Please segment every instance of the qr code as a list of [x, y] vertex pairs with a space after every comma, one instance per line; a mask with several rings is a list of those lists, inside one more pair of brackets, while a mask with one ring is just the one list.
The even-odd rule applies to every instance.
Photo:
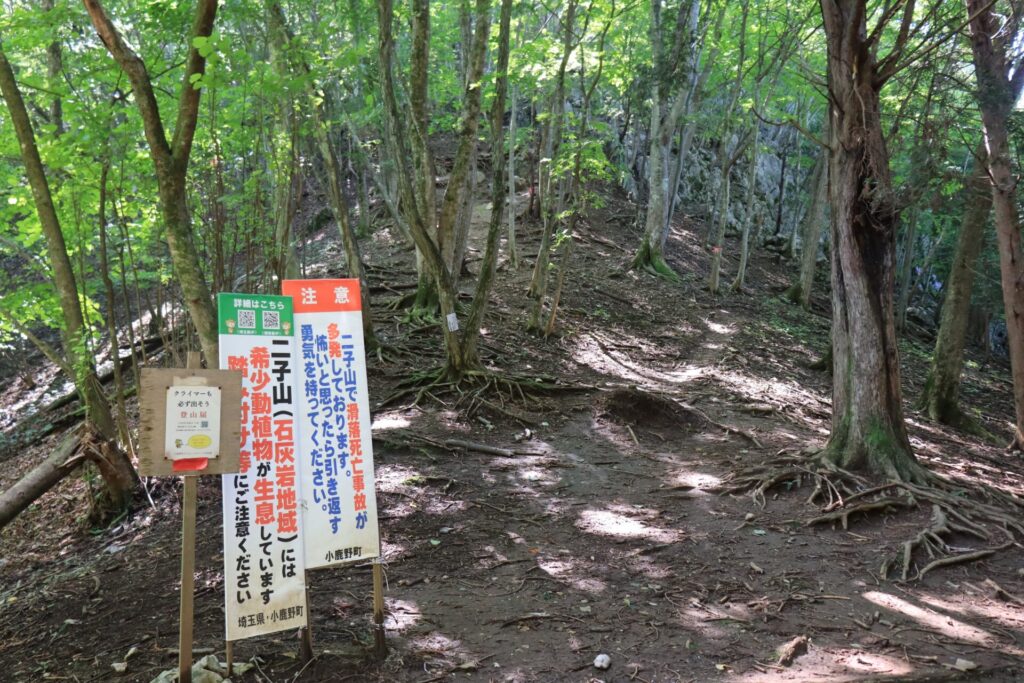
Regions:
[[277, 311], [271, 311], [267, 310], [262, 312], [262, 324], [264, 329], [269, 330], [275, 330], [280, 329], [281, 324], [280, 321], [280, 313]]
[[256, 318], [254, 310], [237, 310], [238, 326], [241, 329], [255, 329], [256, 325]]

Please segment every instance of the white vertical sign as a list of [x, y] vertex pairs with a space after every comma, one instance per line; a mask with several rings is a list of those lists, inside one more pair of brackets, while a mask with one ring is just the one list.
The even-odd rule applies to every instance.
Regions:
[[222, 293], [218, 295], [220, 367], [242, 372], [241, 453], [239, 473], [222, 476], [226, 639], [230, 641], [306, 626], [305, 571], [299, 498], [300, 478], [296, 451], [298, 408], [295, 391], [291, 300], [286, 297]]
[[359, 281], [355, 279], [331, 280], [287, 280], [282, 283], [282, 293], [291, 297], [294, 305], [296, 342], [295, 354], [297, 419], [301, 425], [297, 453], [302, 484], [301, 500], [307, 568], [311, 569], [377, 557], [380, 553], [365, 355], [362, 325]]

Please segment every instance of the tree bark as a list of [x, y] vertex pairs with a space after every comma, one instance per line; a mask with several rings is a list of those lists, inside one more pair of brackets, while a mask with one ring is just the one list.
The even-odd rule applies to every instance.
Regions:
[[[832, 431], [823, 459], [844, 469], [870, 471], [892, 480], [923, 481], [927, 474], [913, 455], [904, 423], [899, 362], [894, 320], [894, 281], [895, 231], [899, 217], [892, 190], [888, 156], [881, 128], [879, 93], [885, 81], [866, 27], [865, 0], [820, 0], [828, 47], [828, 78], [831, 122], [830, 187], [832, 213], [833, 401]], [[885, 65], [899, 56], [894, 51], [886, 59]]]
[[797, 279], [787, 292], [787, 297], [795, 303], [799, 303], [805, 310], [809, 310], [816, 266], [822, 225], [828, 205], [828, 150], [822, 152], [816, 166], [811, 201], [803, 220], [801, 228], [802, 241], [800, 270]]
[[993, 196], [993, 204], [1000, 258], [1001, 279], [1016, 411], [1016, 421], [1012, 446], [1024, 451], [1024, 255], [1022, 251], [1020, 219], [1017, 206], [1016, 180], [1011, 166], [1007, 121], [1014, 108], [1024, 82], [1024, 71], [1016, 60], [1007, 55], [1008, 45], [1014, 45], [1019, 35], [1004, 36], [995, 44], [995, 37], [1001, 29], [991, 3], [980, 0], [967, 0], [971, 44], [978, 87], [978, 100], [981, 112], [988, 157], [988, 168]]
[[197, 332], [208, 367], [216, 367], [218, 363], [218, 330], [215, 308], [193, 240], [192, 222], [188, 204], [186, 180], [190, 154], [196, 128], [201, 90], [195, 82], [205, 72], [205, 59], [194, 45], [195, 38], [211, 35], [217, 9], [217, 0], [199, 0], [192, 28], [189, 35], [189, 50], [180, 91], [176, 123], [172, 138], [168, 141], [148, 71], [143, 61], [125, 42], [98, 0], [83, 0], [97, 33], [109, 52], [130, 80], [143, 123], [145, 134], [155, 169], [161, 206], [170, 254], [189, 313]]
[[[84, 323], [77, 284], [29, 117], [12, 68], [0, 45], [0, 91], [6, 103], [18, 139], [22, 157], [49, 254], [53, 283], [57, 292], [65, 324], [66, 356], [74, 374], [72, 378], [82, 399], [87, 421], [103, 440], [114, 443], [117, 433], [111, 410], [97, 378], [93, 359], [84, 343]], [[109, 472], [104, 472], [105, 499], [100, 505], [109, 511], [122, 509], [129, 499], [134, 482], [134, 469], [123, 453], [115, 450]]]
[[964, 351], [967, 337], [971, 297], [977, 259], [983, 246], [985, 230], [992, 207], [993, 197], [989, 182], [984, 147], [982, 146], [963, 191], [964, 210], [956, 248], [946, 286], [946, 295], [942, 306], [940, 323], [930, 369], [921, 399], [921, 406], [933, 420], [956, 427], [973, 429], [975, 423], [960, 409], [959, 398]]

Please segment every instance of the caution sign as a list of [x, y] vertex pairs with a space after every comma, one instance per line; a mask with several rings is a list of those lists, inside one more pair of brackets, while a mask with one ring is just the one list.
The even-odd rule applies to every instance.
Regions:
[[285, 280], [281, 290], [293, 300], [295, 329], [296, 407], [301, 424], [296, 452], [301, 482], [301, 508], [303, 519], [307, 569], [311, 569], [379, 557], [380, 553], [364, 343], [362, 329], [359, 280], [355, 279], [327, 279], [323, 280]]

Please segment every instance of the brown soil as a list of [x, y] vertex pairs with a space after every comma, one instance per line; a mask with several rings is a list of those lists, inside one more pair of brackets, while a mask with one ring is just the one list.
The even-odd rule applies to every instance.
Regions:
[[[815, 681], [1020, 680], [1024, 673], [1024, 607], [1012, 597], [1024, 594], [1020, 548], [1014, 547], [987, 560], [931, 572], [921, 582], [880, 581], [879, 564], [928, 523], [928, 510], [855, 519], [849, 530], [803, 526], [819, 510], [805, 503], [809, 491], [783, 486], [759, 510], [748, 497], [722, 496], [715, 489], [731, 473], [782, 452], [821, 446], [829, 431], [829, 377], [806, 368], [828, 345], [827, 299], [815, 300], [815, 313], [807, 314], [777, 298], [794, 267], [761, 252], [752, 260], [748, 293], [711, 298], [702, 288], [708, 261], [694, 226], [686, 222], [673, 233], [668, 253], [684, 284], [674, 285], [624, 271], [637, 236], [628, 211], [596, 213], [580, 225], [556, 335], [544, 341], [524, 333], [528, 269], [501, 271], [482, 346], [488, 366], [519, 375], [557, 376], [571, 388], [524, 401], [498, 397], [473, 415], [456, 412], [453, 396], [430, 396], [420, 405], [376, 410], [374, 442], [386, 577], [388, 659], [370, 659], [370, 573], [367, 565], [310, 574], [315, 660], [303, 665], [292, 633], [237, 643], [236, 658], [259, 666], [235, 681]], [[107, 529], [83, 529], [87, 480], [66, 481], [0, 534], [0, 681], [147, 681], [176, 663], [180, 492], [175, 482], [154, 482], [129, 515]], [[409, 329], [385, 305], [414, 282], [410, 253], [393, 233], [383, 229], [367, 245], [379, 331], [389, 348], [383, 362], [370, 360], [371, 394], [379, 406], [409, 373], [441, 363], [437, 328]], [[1000, 448], [932, 423], [907, 405], [914, 449], [930, 468], [947, 476], [975, 479], [1021, 495], [1024, 467]], [[223, 654], [219, 484], [213, 479], [200, 485], [195, 652]], [[969, 368], [964, 396], [991, 432], [1006, 436], [1013, 405], [1006, 367]], [[906, 397], [917, 397], [929, 347], [912, 339], [903, 348]], [[4, 488], [55, 445], [52, 440], [10, 455], [0, 476]], [[809, 649], [788, 667], [778, 665], [777, 650], [797, 636], [809, 637]], [[328, 227], [319, 254], [333, 260], [310, 276], [339, 275], [335, 233]], [[508, 449], [511, 457], [443, 447], [452, 438]], [[537, 226], [526, 226], [520, 242], [524, 255], [535, 253]], [[607, 672], [591, 665], [600, 652], [612, 658]], [[110, 668], [134, 648], [124, 675]], [[993, 580], [1009, 594], [998, 598], [985, 580]], [[735, 267], [735, 249], [724, 264]]]

